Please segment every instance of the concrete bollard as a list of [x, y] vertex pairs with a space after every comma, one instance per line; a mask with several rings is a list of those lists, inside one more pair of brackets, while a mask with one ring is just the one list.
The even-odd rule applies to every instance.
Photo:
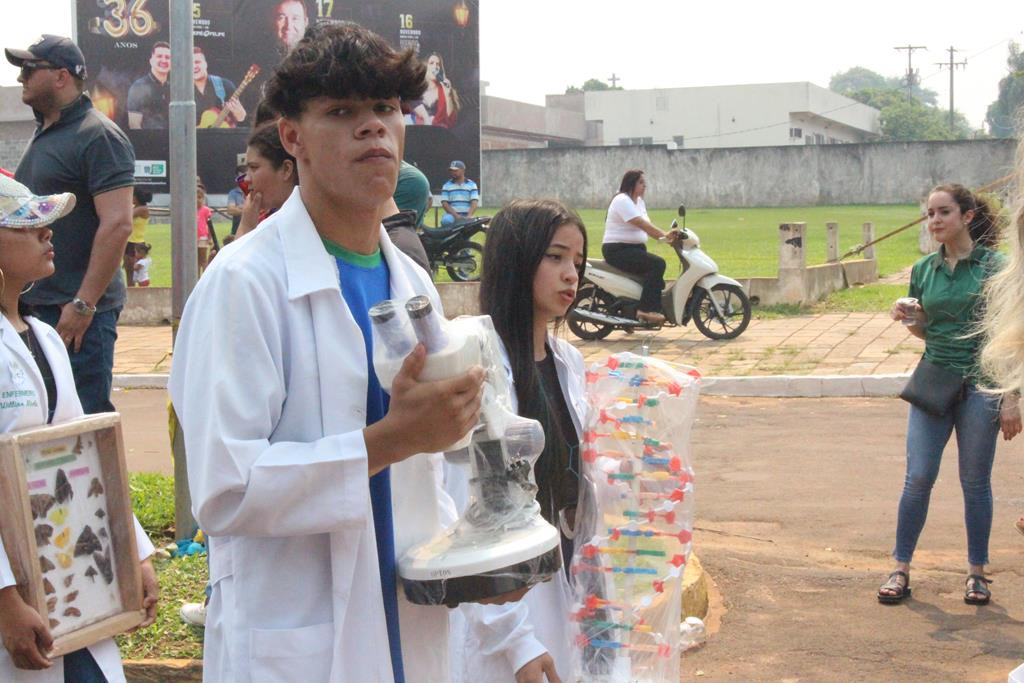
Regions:
[[839, 255], [839, 225], [835, 222], [828, 222], [826, 225], [826, 261], [831, 263], [838, 261]]
[[[865, 222], [862, 227], [862, 244], [867, 244], [875, 239], [874, 234], [874, 227], [872, 222]], [[861, 258], [870, 260], [875, 259], [875, 251], [874, 246], [869, 246], [862, 251]]]
[[787, 303], [800, 303], [805, 299], [804, 284], [806, 265], [805, 239], [806, 223], [802, 222], [780, 224], [779, 229], [780, 248], [779, 257], [779, 273], [778, 277], [780, 300]]

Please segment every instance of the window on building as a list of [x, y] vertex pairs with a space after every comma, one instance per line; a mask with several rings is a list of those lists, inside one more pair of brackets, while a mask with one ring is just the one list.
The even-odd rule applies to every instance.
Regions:
[[820, 144], [825, 144], [825, 139], [824, 135], [820, 134], [814, 134], [815, 142], [815, 144], [822, 145]]
[[642, 140], [641, 144], [645, 145], [649, 145], [653, 144], [653, 137], [643, 137]]
[[678, 149], [680, 149], [684, 147], [685, 136], [681, 135], [676, 135], [672, 137]]
[[829, 142], [829, 144], [836, 144], [839, 142], [838, 141], [835, 137], [831, 137], [831, 135], [828, 140]]
[[814, 144], [814, 140], [812, 135], [808, 134], [804, 139], [806, 145], [809, 145]]
[[799, 139], [803, 137], [802, 128], [796, 127], [790, 129], [790, 139]]
[[662, 95], [660, 94], [656, 96], [655, 105], [656, 103], [656, 110], [660, 112], [665, 112], [669, 111], [669, 99], [667, 95]]

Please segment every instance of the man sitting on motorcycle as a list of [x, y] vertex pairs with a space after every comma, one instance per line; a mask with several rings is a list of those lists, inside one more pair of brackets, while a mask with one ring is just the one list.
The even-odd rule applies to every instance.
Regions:
[[441, 205], [445, 212], [442, 218], [441, 225], [449, 225], [458, 220], [465, 219], [473, 216], [478, 206], [479, 200], [479, 192], [476, 183], [466, 177], [464, 161], [455, 160], [450, 163], [449, 171], [451, 179], [443, 185]]

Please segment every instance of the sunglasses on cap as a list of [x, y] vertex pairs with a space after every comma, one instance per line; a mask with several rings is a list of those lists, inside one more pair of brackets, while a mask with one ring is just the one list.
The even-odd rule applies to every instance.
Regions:
[[22, 77], [27, 78], [34, 72], [38, 70], [58, 70], [62, 68], [47, 62], [40, 61], [32, 62], [27, 61], [22, 63], [21, 68], [21, 73]]

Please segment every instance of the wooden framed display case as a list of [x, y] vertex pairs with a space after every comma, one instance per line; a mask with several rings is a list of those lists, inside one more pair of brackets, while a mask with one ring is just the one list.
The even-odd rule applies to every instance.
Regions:
[[135, 627], [145, 619], [142, 585], [119, 413], [104, 413], [56, 425], [43, 426], [0, 435], [0, 531], [22, 598], [48, 620], [55, 642], [50, 656], [61, 656]]

